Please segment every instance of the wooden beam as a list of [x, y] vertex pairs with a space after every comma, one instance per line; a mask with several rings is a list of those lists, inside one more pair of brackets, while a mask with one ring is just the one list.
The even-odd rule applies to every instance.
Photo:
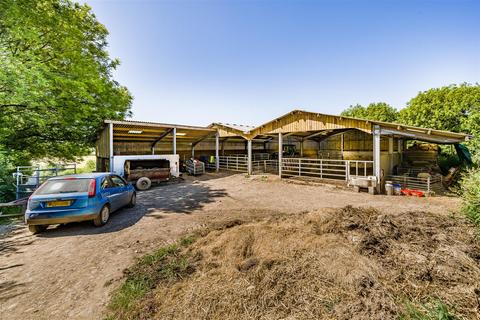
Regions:
[[221, 139], [220, 144], [221, 142], [221, 146], [222, 156], [226, 155], [225, 154], [225, 142], [227, 141], [228, 137], [226, 138]]
[[140, 142], [152, 144], [152, 140], [150, 139], [144, 139], [140, 138], [132, 139], [127, 139], [117, 138], [119, 139], [114, 139], [114, 143], [133, 143]]
[[157, 139], [160, 136], [157, 134], [136, 134], [120, 133], [114, 132], [114, 137], [117, 138], [121, 137], [132, 138], [138, 137], [147, 138]]
[[300, 157], [304, 158], [303, 157], [304, 151], [304, 139], [302, 138], [300, 138]]
[[128, 133], [128, 131], [142, 131], [142, 133], [148, 133], [155, 134], [162, 133], [166, 130], [171, 129], [171, 128], [147, 128], [133, 128], [119, 127], [115, 127], [114, 130], [115, 133]]
[[177, 132], [177, 130], [174, 126], [172, 134], [173, 136], [173, 153], [174, 155], [177, 154], [177, 143], [176, 139], [177, 135], [176, 136]]
[[115, 172], [113, 171], [114, 153], [114, 149], [113, 151], [114, 145], [113, 129], [113, 125], [111, 122], [109, 125], [109, 171], [111, 172]]
[[283, 149], [283, 140], [282, 133], [278, 133], [278, 172], [280, 179], [282, 176], [282, 167]]
[[173, 132], [174, 128], [171, 128], [169, 129], [163, 133], [152, 143], [151, 148], [154, 148], [157, 143], [161, 140], [167, 136], [172, 132]]
[[203, 141], [208, 138], [213, 137], [214, 137], [216, 133], [215, 132], [210, 134], [209, 134], [196, 140], [197, 141], [192, 142], [192, 147], [194, 147], [199, 143]]
[[286, 137], [291, 136], [297, 133], [298, 132], [291, 132], [289, 133], [283, 134], [283, 137]]
[[247, 156], [247, 172], [250, 176], [252, 173], [252, 140], [247, 140]]
[[376, 125], [374, 125], [373, 132], [373, 166], [373, 172], [376, 177], [377, 181], [377, 186], [376, 188], [378, 193], [381, 189], [381, 155], [381, 131], [380, 126]]
[[216, 172], [219, 172], [219, 133], [217, 132], [215, 136], [215, 158]]
[[323, 130], [325, 131], [320, 131], [306, 136], [302, 138], [305, 140], [307, 140], [317, 136], [322, 135], [328, 133], [328, 130]]

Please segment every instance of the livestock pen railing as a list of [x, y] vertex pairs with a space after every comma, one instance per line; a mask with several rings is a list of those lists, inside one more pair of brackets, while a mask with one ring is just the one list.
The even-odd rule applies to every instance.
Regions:
[[[242, 172], [248, 172], [248, 156], [244, 154], [234, 154], [236, 155], [219, 156], [219, 169], [222, 170]], [[274, 173], [278, 172], [278, 160], [269, 160], [269, 153], [256, 153], [252, 155], [252, 171], [256, 173], [267, 172]], [[206, 168], [210, 170], [215, 170], [215, 163], [206, 163]]]
[[355, 160], [315, 159], [311, 158], [282, 158], [282, 177], [306, 177], [322, 179], [339, 180], [343, 180], [348, 181], [353, 176], [359, 176], [361, 177], [371, 175], [373, 171], [373, 161]]
[[348, 178], [353, 177], [364, 177], [373, 175], [373, 161], [357, 160], [344, 160], [346, 163], [346, 167], [348, 168], [347, 172], [348, 174]]
[[252, 161], [252, 172], [257, 174], [260, 173], [267, 173], [278, 174], [278, 160], [255, 160], [257, 161]]
[[248, 159], [246, 155], [235, 155], [231, 156], [219, 156], [219, 168], [222, 170], [234, 171], [243, 172], [247, 172], [248, 170]]
[[[269, 160], [270, 158], [270, 154], [268, 153], [253, 153], [252, 156], [252, 161], [263, 160]], [[229, 154], [228, 156], [240, 157], [244, 157], [246, 158], [248, 157], [247, 154]]]
[[252, 159], [253, 161], [268, 160], [270, 159], [270, 154], [268, 153], [253, 153], [252, 155]]
[[[352, 177], [365, 177], [373, 174], [373, 161], [355, 160], [316, 159], [314, 158], [282, 158], [282, 177], [308, 177], [322, 179], [342, 180], [347, 181]], [[219, 156], [219, 169], [229, 171], [248, 172], [248, 157], [245, 155], [232, 155], [228, 156]], [[279, 170], [278, 165], [278, 160], [272, 159], [268, 160], [252, 160], [252, 172], [257, 174], [260, 173], [267, 173], [278, 174]], [[208, 164], [207, 168], [214, 169], [215, 164]]]
[[385, 178], [385, 181], [391, 181], [396, 184], [400, 184], [402, 189], [408, 188], [409, 189], [413, 189], [425, 191], [429, 194], [432, 192], [440, 193], [444, 191], [443, 180], [441, 176], [417, 177], [413, 177], [406, 175], [399, 176], [397, 175], [390, 175]]

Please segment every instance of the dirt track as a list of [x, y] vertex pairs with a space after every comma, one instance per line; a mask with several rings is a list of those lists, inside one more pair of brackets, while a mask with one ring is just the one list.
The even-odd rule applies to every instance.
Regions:
[[138, 204], [135, 208], [122, 210], [112, 216], [106, 227], [96, 228], [87, 223], [75, 224], [51, 228], [39, 236], [31, 236], [25, 227], [19, 227], [8, 236], [0, 239], [0, 312], [2, 319], [101, 319], [110, 293], [121, 282], [123, 269], [131, 265], [135, 258], [160, 246], [173, 241], [196, 227], [220, 217], [269, 215], [278, 212], [292, 214], [324, 208], [341, 207], [346, 205], [361, 206], [370, 206], [395, 212], [403, 212], [411, 210], [420, 210], [450, 213], [457, 209], [458, 199], [444, 197], [428, 198], [417, 198], [373, 196], [364, 193], [358, 194], [331, 186], [316, 186], [300, 185], [279, 181], [274, 176], [267, 179], [255, 178], [246, 178], [242, 175], [207, 175], [197, 181], [189, 178], [186, 182], [158, 187], [138, 195]]

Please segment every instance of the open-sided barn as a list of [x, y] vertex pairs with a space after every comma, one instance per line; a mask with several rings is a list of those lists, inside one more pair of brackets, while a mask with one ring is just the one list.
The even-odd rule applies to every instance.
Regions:
[[[97, 142], [97, 170], [106, 171], [111, 170], [113, 157], [120, 155], [178, 154], [181, 162], [192, 157], [198, 158], [205, 162], [207, 167], [218, 170], [230, 170], [248, 173], [265, 172], [276, 172], [282, 177], [305, 177], [326, 180], [341, 180], [351, 183], [352, 179], [366, 177], [373, 178], [377, 185], [387, 177], [392, 180], [411, 177], [411, 184], [420, 183], [424, 180], [415, 181], [419, 172], [432, 170], [431, 165], [436, 161], [437, 151], [431, 144], [457, 145], [468, 140], [470, 136], [466, 134], [410, 126], [399, 124], [323, 114], [298, 110], [294, 111], [256, 127], [250, 126], [215, 123], [205, 127], [132, 121], [117, 121], [107, 120]], [[407, 150], [407, 142], [412, 140], [431, 143], [426, 147], [411, 146]], [[427, 188], [438, 182], [431, 171]]]

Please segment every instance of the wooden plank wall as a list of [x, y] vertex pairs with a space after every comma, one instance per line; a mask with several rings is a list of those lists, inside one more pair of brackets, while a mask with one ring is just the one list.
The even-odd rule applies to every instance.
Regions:
[[[373, 140], [372, 135], [359, 131], [353, 130], [344, 133], [344, 151], [373, 151]], [[320, 143], [320, 150], [341, 150], [341, 134], [337, 134], [328, 138], [324, 140]], [[388, 151], [388, 139], [385, 137], [381, 137], [381, 151]]]
[[237, 137], [241, 134], [238, 130], [230, 129], [226, 127], [220, 126], [216, 126], [217, 129], [220, 137]]
[[100, 133], [99, 137], [96, 143], [96, 155], [97, 157], [108, 158], [110, 157], [109, 146], [109, 128], [107, 124]]
[[333, 129], [337, 129], [352, 128], [369, 133], [371, 132], [371, 123], [367, 121], [343, 118], [341, 117], [324, 115], [306, 112], [299, 112], [295, 113], [292, 113], [266, 124], [258, 129], [252, 131], [253, 135], [278, 133], [301, 132], [317, 131]]
[[[373, 140], [372, 135], [360, 131], [352, 130], [343, 133], [344, 137], [344, 152], [342, 156], [341, 151], [341, 134], [334, 135], [319, 142], [312, 140], [308, 140], [304, 141], [303, 151], [303, 156], [307, 158], [315, 158], [319, 157], [324, 158], [342, 159], [349, 160], [372, 160], [373, 156]], [[300, 152], [300, 141], [294, 136], [284, 137], [283, 144], [293, 144], [295, 147], [297, 152]], [[278, 151], [278, 144], [276, 140], [272, 140], [267, 146], [268, 150], [270, 153]], [[381, 137], [381, 149], [382, 153], [388, 152], [388, 137]], [[397, 152], [398, 148], [397, 139], [394, 139], [394, 152]]]

